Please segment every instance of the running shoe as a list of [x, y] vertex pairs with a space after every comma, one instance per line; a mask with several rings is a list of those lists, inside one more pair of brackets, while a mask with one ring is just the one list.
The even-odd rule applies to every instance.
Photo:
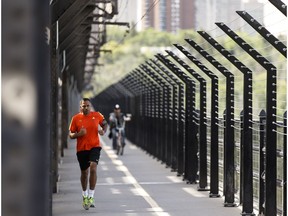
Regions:
[[94, 202], [94, 198], [93, 197], [89, 197], [91, 198], [88, 198], [88, 200], [90, 207], [94, 208], [95, 206]]
[[87, 196], [83, 196], [83, 200], [82, 204], [84, 209], [87, 210], [89, 210], [90, 204], [89, 205], [89, 200]]

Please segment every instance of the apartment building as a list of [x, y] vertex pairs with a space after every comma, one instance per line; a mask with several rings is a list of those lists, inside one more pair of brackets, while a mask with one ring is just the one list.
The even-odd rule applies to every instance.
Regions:
[[[214, 23], [217, 22], [233, 23], [234, 26], [243, 26], [244, 22], [235, 11], [242, 10], [252, 10], [259, 22], [263, 22], [263, 3], [260, 3], [259, 0], [118, 0], [119, 14], [120, 15], [116, 16], [118, 21], [123, 21], [138, 24], [134, 27], [139, 31], [149, 28], [153, 28], [160, 31], [176, 32], [181, 29], [210, 30], [216, 27]], [[241, 30], [246, 30], [247, 26], [246, 26]]]

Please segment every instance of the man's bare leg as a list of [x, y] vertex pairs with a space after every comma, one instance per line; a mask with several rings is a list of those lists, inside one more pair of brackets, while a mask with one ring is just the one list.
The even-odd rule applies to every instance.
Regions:
[[95, 162], [90, 162], [90, 168], [89, 185], [89, 190], [88, 195], [91, 206], [91, 207], [95, 207], [94, 204], [94, 191], [96, 186], [97, 178], [97, 163]]
[[88, 168], [85, 170], [81, 170], [81, 175], [80, 179], [83, 192], [82, 191], [83, 195], [83, 202], [82, 204], [84, 209], [87, 210], [89, 209], [88, 196], [87, 188], [88, 180], [88, 174], [89, 170]]
[[80, 179], [83, 192], [84, 191], [88, 190], [87, 189], [88, 177], [88, 168], [85, 170], [81, 170], [81, 175]]
[[89, 188], [90, 190], [94, 190], [96, 186], [97, 178], [97, 163], [95, 162], [90, 162], [90, 169], [89, 184]]

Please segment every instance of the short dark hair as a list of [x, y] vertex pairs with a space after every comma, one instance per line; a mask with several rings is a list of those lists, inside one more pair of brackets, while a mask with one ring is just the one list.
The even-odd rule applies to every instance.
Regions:
[[88, 98], [82, 98], [80, 101], [80, 106], [81, 104], [81, 103], [85, 101], [89, 101], [90, 103], [90, 99]]
[[88, 98], [82, 98], [82, 101], [89, 101], [90, 103], [90, 99]]

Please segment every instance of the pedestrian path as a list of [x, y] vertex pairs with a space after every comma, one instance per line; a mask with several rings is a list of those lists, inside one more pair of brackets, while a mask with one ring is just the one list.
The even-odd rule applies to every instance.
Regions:
[[204, 216], [208, 215], [219, 216], [232, 216], [241, 214], [241, 209], [236, 207], [223, 207], [223, 198], [209, 198], [209, 191], [197, 191], [197, 185], [186, 184], [182, 179], [165, 167], [165, 166], [142, 150], [131, 143], [127, 142], [123, 156], [117, 156], [111, 148], [111, 142], [106, 136], [101, 139], [103, 147], [97, 173], [98, 173], [98, 179], [95, 191], [95, 200], [96, 208], [91, 208], [87, 211], [82, 208], [82, 202], [80, 182], [80, 172], [75, 152], [75, 141], [69, 141], [69, 148], [64, 150], [65, 155], [62, 159], [59, 169], [60, 179], [58, 183], [58, 193], [53, 194], [53, 216], [77, 216], [82, 215], [121, 216], [129, 215], [132, 216]]

